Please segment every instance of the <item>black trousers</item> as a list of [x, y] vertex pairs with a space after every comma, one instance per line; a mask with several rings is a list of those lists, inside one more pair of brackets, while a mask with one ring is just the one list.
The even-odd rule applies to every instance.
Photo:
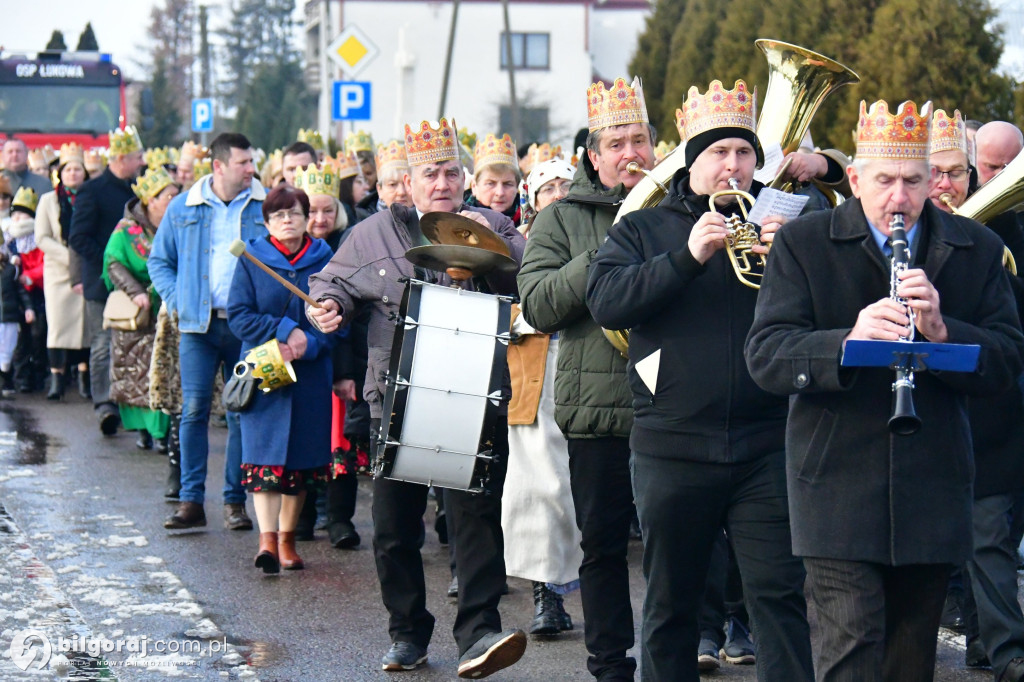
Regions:
[[[500, 417], [495, 427], [493, 452], [499, 459], [491, 465], [487, 494], [475, 494], [450, 489], [445, 492], [446, 513], [451, 515], [455, 532], [459, 586], [458, 608], [453, 631], [461, 656], [484, 635], [502, 630], [498, 606], [505, 583], [505, 568], [501, 524], [501, 497], [508, 459], [507, 418]], [[374, 525], [373, 547], [383, 601], [389, 613], [389, 631], [392, 641], [405, 641], [426, 648], [431, 638], [435, 619], [425, 607], [426, 593], [421, 553], [424, 537], [423, 515], [426, 509], [428, 486], [382, 478], [376, 478], [374, 482], [372, 510]], [[371, 420], [371, 434], [377, 434], [379, 419]]]
[[635, 513], [629, 468], [630, 453], [628, 439], [608, 437], [595, 439], [568, 439], [568, 447], [571, 484], [577, 523], [582, 535], [581, 546], [584, 558], [579, 571], [584, 622], [584, 638], [589, 655], [587, 665], [592, 676], [604, 680], [634, 680], [636, 660], [625, 654], [635, 643], [627, 559], [630, 525]]
[[698, 619], [701, 639], [708, 639], [716, 643], [720, 650], [724, 645], [726, 640], [724, 625], [727, 619], [736, 619], [749, 629], [749, 618], [744, 604], [741, 579], [735, 556], [726, 533], [722, 531], [713, 544], [703, 602]]
[[1024, 510], [1020, 493], [1007, 493], [976, 499], [973, 505], [973, 556], [967, 564], [973, 601], [976, 605], [976, 616], [968, 626], [968, 637], [971, 637], [971, 624], [976, 627], [997, 679], [1013, 658], [1024, 657], [1024, 615], [1018, 602], [1017, 547], [1018, 529], [1024, 520]]
[[632, 464], [634, 489], [644, 541], [643, 569], [648, 588], [643, 608], [642, 667], [644, 680], [698, 682], [696, 650], [699, 642], [698, 614], [702, 604], [713, 545], [725, 526], [736, 556], [757, 649], [757, 677], [763, 681], [809, 682], [813, 676], [810, 640], [803, 586], [805, 575], [801, 561], [792, 555], [783, 452], [773, 453], [750, 463], [714, 464], [649, 456], [635, 451]]
[[809, 584], [816, 608], [821, 634], [817, 660], [817, 681], [826, 682], [930, 682], [934, 676], [937, 633], [952, 564], [925, 564], [898, 566], [830, 559], [804, 558]]

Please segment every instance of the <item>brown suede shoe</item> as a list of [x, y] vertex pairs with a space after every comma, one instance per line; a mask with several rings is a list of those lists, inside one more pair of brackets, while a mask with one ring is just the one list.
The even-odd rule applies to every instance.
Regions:
[[261, 532], [259, 542], [259, 551], [255, 558], [255, 566], [262, 569], [264, 573], [278, 573], [280, 570], [280, 562], [278, 556], [278, 532]]
[[166, 519], [163, 526], [168, 529], [183, 529], [206, 526], [206, 518], [204, 509], [202, 504], [188, 501], [181, 501], [174, 514]]
[[246, 512], [244, 503], [230, 503], [224, 505], [224, 511], [225, 527], [230, 530], [253, 530], [253, 524]]
[[278, 553], [282, 567], [287, 570], [299, 570], [304, 568], [304, 563], [295, 550], [295, 533], [282, 531], [278, 533]]

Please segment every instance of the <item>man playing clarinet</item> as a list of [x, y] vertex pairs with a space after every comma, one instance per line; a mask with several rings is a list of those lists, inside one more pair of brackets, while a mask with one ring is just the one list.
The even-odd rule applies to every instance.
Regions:
[[[966, 396], [993, 394], [1006, 390], [1020, 373], [1023, 340], [1010, 287], [1002, 266], [1003, 243], [990, 231], [972, 220], [945, 214], [928, 201], [930, 103], [919, 109], [907, 101], [893, 115], [883, 100], [868, 108], [861, 102], [855, 162], [847, 169], [854, 197], [833, 210], [814, 213], [791, 222], [776, 234], [744, 353], [754, 381], [769, 392], [792, 395], [786, 437], [788, 489], [794, 553], [803, 557], [821, 629], [817, 657], [817, 680], [931, 680], [934, 672], [936, 639], [949, 571], [968, 557], [971, 547], [972, 443], [966, 408]], [[846, 340], [896, 340], [912, 336], [915, 341], [980, 345], [980, 359], [975, 373], [919, 372], [914, 375], [913, 405], [922, 426], [906, 436], [889, 430], [894, 372], [887, 368], [850, 368], [841, 365]], [[901, 215], [909, 248], [909, 261], [890, 297], [892, 224]]]

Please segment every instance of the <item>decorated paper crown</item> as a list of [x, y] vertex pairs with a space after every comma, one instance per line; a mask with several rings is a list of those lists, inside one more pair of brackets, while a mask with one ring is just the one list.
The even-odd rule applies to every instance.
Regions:
[[59, 154], [60, 165], [64, 165], [72, 161], [78, 162], [85, 169], [85, 152], [81, 145], [74, 142], [62, 144]]
[[725, 89], [720, 81], [714, 80], [710, 84], [706, 93], [701, 94], [696, 86], [690, 87], [682, 109], [676, 109], [676, 125], [681, 139], [684, 143], [705, 131], [724, 127], [739, 128], [754, 132], [756, 128], [756, 94], [750, 94], [744, 81], [737, 80], [732, 90]]
[[547, 142], [540, 145], [533, 143], [528, 149], [525, 160], [525, 171], [528, 172], [536, 165], [553, 159], [561, 156], [562, 151], [560, 146], [553, 146]]
[[375, 148], [373, 139], [371, 134], [360, 130], [361, 131], [348, 133], [345, 138], [344, 148], [346, 152], [373, 151]]
[[58, 160], [58, 153], [51, 144], [48, 143], [42, 147], [42, 151], [45, 162], [49, 165], [53, 163]]
[[931, 122], [929, 155], [938, 152], [950, 150], [962, 151], [966, 156], [968, 152], [966, 128], [960, 112], [956, 109], [951, 119], [943, 109], [936, 109]]
[[283, 359], [276, 339], [272, 338], [267, 342], [253, 348], [247, 353], [241, 365], [248, 364], [248, 370], [242, 369], [241, 375], [237, 364], [234, 372], [240, 376], [248, 375], [261, 380], [259, 386], [260, 390], [266, 393], [296, 382], [296, 376], [291, 363]]
[[883, 100], [876, 101], [868, 110], [866, 102], [862, 100], [856, 135], [856, 159], [927, 160], [929, 153], [929, 134], [932, 105], [929, 101], [922, 106], [919, 114], [916, 104], [911, 101], [902, 102], [895, 115], [889, 113], [887, 103]]
[[453, 118], [450, 124], [447, 119], [442, 118], [437, 127], [433, 127], [429, 121], [422, 121], [416, 130], [406, 123], [405, 130], [406, 153], [409, 165], [414, 166], [442, 162], [459, 159], [459, 147], [455, 131], [455, 122]]
[[675, 142], [669, 142], [662, 140], [654, 148], [655, 159], [656, 163], [660, 161], [669, 153], [676, 149], [677, 145]]
[[176, 164], [178, 161], [178, 150], [167, 147], [155, 148], [146, 151], [145, 156], [147, 167], [152, 168], [161, 167], [168, 164]]
[[33, 214], [35, 213], [38, 203], [39, 198], [35, 191], [31, 188], [26, 186], [22, 186], [16, 192], [11, 204], [11, 208], [21, 208], [26, 209]]
[[193, 164], [193, 174], [195, 179], [197, 180], [204, 176], [212, 174], [212, 160], [208, 157], [203, 159], [196, 159]]
[[346, 153], [339, 151], [336, 157], [326, 157], [323, 162], [325, 167], [330, 166], [340, 181], [359, 174], [361, 171], [361, 165], [355, 152]]
[[297, 141], [308, 143], [319, 152], [327, 150], [327, 146], [324, 142], [322, 135], [319, 131], [312, 129], [299, 129], [297, 136]]
[[387, 144], [378, 146], [376, 154], [376, 165], [378, 174], [382, 173], [387, 167], [396, 167], [407, 168], [409, 164], [406, 155], [405, 145], [399, 140], [391, 140]]
[[260, 172], [261, 184], [269, 188], [276, 185], [275, 179], [281, 178], [283, 166], [283, 149], [277, 149], [268, 156], [262, 167]]
[[308, 195], [325, 195], [338, 198], [340, 194], [340, 179], [330, 158], [324, 161], [323, 169], [318, 169], [316, 165], [311, 165], [304, 169], [300, 169], [296, 174], [294, 182], [297, 189], [301, 189]]
[[136, 196], [145, 204], [155, 197], [165, 188], [174, 182], [166, 169], [161, 164], [148, 169], [145, 173], [137, 179], [136, 183], [132, 185], [132, 189]]
[[636, 123], [645, 123], [649, 122], [641, 82], [638, 77], [634, 77], [632, 83], [627, 85], [625, 78], [617, 78], [610, 89], [606, 90], [603, 82], [593, 83], [588, 89], [588, 120], [590, 132], [612, 126]]
[[461, 145], [471, 150], [475, 148], [478, 137], [476, 133], [470, 133], [467, 127], [458, 128], [458, 140]]
[[508, 167], [513, 170], [518, 170], [518, 156], [515, 143], [507, 133], [499, 138], [489, 132], [484, 139], [477, 142], [474, 151], [474, 168], [477, 173], [486, 166], [497, 165]]
[[29, 151], [27, 157], [27, 164], [30, 169], [37, 169], [35, 168], [45, 169], [48, 165], [43, 151], [40, 147]]
[[85, 152], [84, 159], [84, 164], [87, 172], [92, 176], [102, 172], [107, 163], [106, 154], [106, 150], [101, 148], [94, 148]]
[[184, 163], [191, 163], [198, 159], [202, 159], [208, 157], [208, 149], [190, 140], [184, 143], [179, 154], [179, 162]]
[[118, 129], [109, 133], [109, 152], [110, 156], [126, 155], [134, 152], [143, 150], [144, 147], [136, 129], [134, 126], [127, 126], [123, 129]]

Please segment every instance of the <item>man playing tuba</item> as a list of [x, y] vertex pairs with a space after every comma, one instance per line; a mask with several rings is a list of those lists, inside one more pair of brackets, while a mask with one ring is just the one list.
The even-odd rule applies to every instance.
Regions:
[[[676, 112], [687, 165], [672, 177], [666, 199], [657, 207], [629, 213], [618, 222], [592, 261], [586, 299], [595, 320], [605, 328], [630, 329], [628, 381], [633, 395], [634, 423], [631, 434], [633, 484], [644, 541], [644, 572], [648, 587], [643, 612], [642, 668], [644, 680], [699, 680], [693, 645], [698, 642], [698, 618], [713, 543], [724, 526], [734, 547], [758, 648], [758, 679], [799, 681], [813, 678], [802, 564], [792, 555], [787, 505], [784, 444], [787, 401], [755, 386], [743, 361], [743, 345], [759, 292], [738, 280], [725, 250], [730, 234], [724, 215], [737, 212], [734, 184], [740, 191], [761, 190], [752, 175], [763, 159], [754, 124], [755, 101], [742, 80], [731, 91], [715, 80], [703, 95], [693, 86], [681, 110]], [[768, 218], [760, 231], [761, 245], [753, 248], [764, 254], [782, 219]]]

